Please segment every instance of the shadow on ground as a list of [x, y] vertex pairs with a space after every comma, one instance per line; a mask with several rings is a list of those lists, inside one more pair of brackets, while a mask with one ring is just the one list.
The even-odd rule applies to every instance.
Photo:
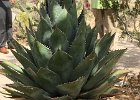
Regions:
[[127, 50], [120, 60], [119, 61], [116, 66], [118, 67], [116, 68], [126, 69], [130, 70], [136, 73], [139, 73], [140, 71], [140, 48], [138, 46], [131, 42], [124, 40], [126, 41], [119, 41], [117, 44], [117, 49], [123, 49], [127, 48]]

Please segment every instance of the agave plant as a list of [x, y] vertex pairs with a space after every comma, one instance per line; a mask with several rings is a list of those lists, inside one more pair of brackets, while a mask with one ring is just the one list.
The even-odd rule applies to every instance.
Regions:
[[[83, 12], [77, 19], [77, 14], [76, 9], [75, 2], [71, 0], [64, 0], [62, 3], [61, 0], [47, 0], [47, 11], [45, 11], [44, 3], [41, 4], [41, 9], [40, 11], [41, 19], [36, 32], [34, 32], [31, 28], [27, 29], [28, 33], [27, 34], [28, 38], [29, 48], [27, 48], [20, 44], [15, 40], [11, 40], [17, 50], [13, 51], [12, 52], [22, 66], [18, 66], [14, 64], [7, 61], [1, 61], [0, 65], [5, 68], [1, 70], [1, 74], [3, 74], [15, 83], [6, 85], [8, 86], [3, 88], [7, 91], [5, 94], [15, 98], [20, 97], [32, 100], [86, 100], [90, 99], [93, 100], [97, 100], [101, 95], [110, 93], [114, 89], [113, 85], [118, 82], [118, 78], [127, 73], [127, 71], [121, 70], [113, 70], [116, 63], [122, 55], [127, 49], [112, 51], [109, 52], [109, 49], [115, 35], [107, 34], [101, 39], [97, 41], [97, 32], [95, 27], [93, 29], [86, 25]], [[44, 11], [48, 13], [44, 15]]]

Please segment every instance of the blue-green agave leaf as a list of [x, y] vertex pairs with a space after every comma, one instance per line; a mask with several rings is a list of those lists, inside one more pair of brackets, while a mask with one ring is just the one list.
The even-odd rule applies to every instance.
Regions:
[[83, 8], [78, 18], [78, 26], [80, 24], [82, 20], [85, 16], [84, 13], [84, 11]]
[[58, 75], [54, 72], [50, 70], [47, 68], [40, 68], [38, 72], [37, 73], [38, 79], [40, 82], [42, 87], [43, 86], [44, 87], [46, 91], [52, 95], [55, 95], [56, 93], [56, 86], [59, 84], [61, 84], [61, 80], [59, 76], [60, 75]]
[[76, 98], [79, 94], [82, 88], [86, 81], [86, 78], [85, 77], [81, 77], [75, 81], [67, 83], [62, 84], [57, 86], [58, 90], [60, 93], [60, 94], [64, 95], [68, 95], [72, 97], [72, 98]]
[[[35, 35], [36, 35], [37, 40], [44, 44], [48, 46], [49, 40], [52, 34], [53, 30], [52, 29], [52, 25], [51, 27], [49, 22], [51, 21], [47, 21], [48, 20], [41, 17], [40, 24], [39, 22], [38, 29]], [[49, 18], [47, 19], [49, 20]]]
[[26, 34], [32, 34], [33, 35], [34, 34], [33, 29], [33, 25], [29, 17], [28, 19], [29, 23], [29, 27], [26, 27]]
[[[9, 88], [3, 87], [3, 89], [7, 92], [9, 93], [1, 92], [0, 90], [0, 94], [1, 93], [5, 95], [8, 95], [10, 99], [11, 98], [17, 98], [23, 97], [21, 98], [25, 97], [23, 98], [29, 98], [29, 97], [20, 92]], [[11, 97], [11, 96], [12, 96], [13, 97]]]
[[52, 47], [53, 51], [57, 52], [55, 51], [59, 50], [64, 50], [65, 51], [68, 47], [68, 42], [66, 38], [66, 36], [60, 29], [56, 28], [52, 35], [50, 39], [50, 46]]
[[94, 66], [92, 66], [96, 56], [95, 52], [94, 51], [82, 61], [80, 63], [73, 71], [71, 79], [74, 80], [75, 80], [80, 77], [85, 76], [87, 79], [92, 71], [93, 67]]
[[86, 55], [88, 55], [95, 49], [95, 45], [97, 40], [97, 34], [98, 36], [97, 31], [95, 26], [92, 30], [91, 28], [91, 30], [88, 34], [86, 38], [86, 52], [87, 50]]
[[6, 66], [20, 73], [23, 73], [23, 69], [19, 66], [8, 61], [2, 61], [0, 64], [1, 65]]
[[112, 37], [110, 33], [106, 34], [102, 39], [100, 39], [99, 43], [98, 41], [95, 47], [95, 52], [97, 55], [99, 59], [100, 59], [105, 56], [108, 52], [112, 42], [115, 36], [115, 34], [112, 35]]
[[114, 65], [116, 64], [119, 59], [123, 54], [126, 50], [127, 49], [124, 49], [120, 50], [114, 51], [115, 55], [113, 56], [111, 60], [110, 60], [101, 67], [96, 73], [97, 74], [92, 75], [88, 81], [87, 82], [85, 86], [84, 85], [84, 90], [91, 90], [91, 89], [96, 87], [98, 83], [104, 79], [104, 78], [110, 74], [113, 69]]
[[131, 71], [125, 70], [116, 70], [112, 72], [106, 80], [106, 81], [99, 86], [97, 86], [99, 87], [94, 90], [102, 91], [102, 94], [105, 94], [108, 90], [112, 88], [115, 83], [117, 83], [119, 78], [125, 75]]
[[68, 10], [70, 10], [70, 9], [72, 6], [73, 0], [64, 0], [63, 3], [64, 3], [64, 7]]
[[[52, 25], [53, 26], [49, 16], [48, 14], [44, 14], [47, 16], [43, 18], [45, 19], [45, 20], [51, 29], [52, 29]], [[43, 11], [43, 13], [44, 13], [44, 12]], [[42, 17], [41, 16], [41, 18], [42, 18]]]
[[68, 13], [67, 18], [64, 22], [58, 25], [58, 26], [66, 35], [67, 39], [69, 42], [69, 44], [72, 44], [73, 39], [74, 40], [76, 33], [77, 30], [75, 29], [77, 29], [74, 25], [73, 20], [74, 22], [74, 18]]
[[76, 4], [77, 3], [73, 2], [72, 6], [68, 12], [69, 12], [71, 20], [72, 25], [74, 30], [73, 31], [75, 34], [78, 26], [77, 12], [76, 5]]
[[[15, 77], [13, 76], [15, 75], [11, 75], [11, 72], [9, 70], [5, 69], [0, 69], [0, 74], [5, 76], [9, 79], [15, 82], [20, 81]], [[1, 91], [0, 90], [0, 92], [1, 92]]]
[[87, 31], [86, 35], [86, 39], [87, 41], [87, 37], [90, 35], [88, 34], [92, 34], [90, 33], [93, 29], [94, 30], [93, 33], [96, 29], [96, 27], [94, 27], [92, 28], [89, 24], [87, 25], [86, 26], [86, 31]]
[[6, 73], [7, 71], [7, 76], [10, 75], [9, 77], [12, 76], [10, 77], [16, 81], [18, 81], [26, 85], [33, 85], [34, 87], [34, 85], [33, 81], [29, 78], [22, 72], [22, 73], [16, 70], [9, 66], [9, 64], [6, 64], [2, 62], [1, 61], [0, 65], [5, 68]]
[[27, 38], [30, 48], [32, 48], [35, 40], [35, 37], [29, 33], [27, 33]]
[[51, 5], [50, 12], [50, 18], [53, 18], [51, 19], [52, 21], [54, 26], [57, 26], [61, 31], [65, 33], [68, 40], [69, 42], [73, 36], [73, 34], [71, 34], [73, 30], [72, 27], [71, 22], [70, 15], [65, 8], [61, 8], [63, 7], [59, 5], [56, 1], [52, 0], [51, 4], [50, 7]]
[[37, 41], [35, 41], [34, 46], [32, 48], [32, 54], [34, 58], [35, 62], [36, 61], [38, 65], [38, 67], [47, 67], [48, 62], [49, 60], [52, 56], [52, 52], [49, 48]]
[[48, 66], [49, 69], [53, 71], [59, 75], [60, 75], [60, 77], [62, 81], [63, 82], [67, 82], [71, 74], [72, 70], [71, 64], [72, 58], [71, 56], [66, 53], [62, 51], [60, 51], [58, 50], [53, 56], [50, 60]]
[[81, 34], [83, 33], [79, 34], [79, 36], [77, 36], [75, 40], [73, 42], [70, 48], [69, 54], [73, 57], [73, 68], [75, 68], [83, 58], [85, 55], [85, 34]]
[[116, 80], [124, 75], [128, 74], [130, 71], [128, 70], [124, 70], [118, 69], [120, 70], [116, 70], [110, 74], [110, 77], [108, 79], [108, 83], [113, 85], [114, 83], [118, 82], [118, 80]]
[[50, 17], [53, 23], [53, 25], [56, 25], [63, 21], [67, 18], [67, 10], [66, 9], [62, 9], [62, 7], [58, 4], [59, 3], [54, 0], [52, 0], [50, 4]]
[[69, 96], [61, 96], [63, 97], [59, 97], [48, 99], [51, 100], [74, 100]]
[[118, 70], [114, 71], [111, 75], [110, 73], [108, 80], [107, 78], [106, 81], [98, 87], [95, 88], [91, 90], [80, 95], [80, 97], [84, 97], [82, 98], [86, 97], [90, 97], [88, 98], [90, 99], [95, 96], [99, 96], [105, 93], [106, 93], [106, 91], [112, 88], [113, 88], [114, 83], [115, 83], [119, 80], [117, 79], [124, 75], [128, 73], [130, 71], [126, 70]]
[[[23, 48], [25, 49], [27, 53], [30, 58], [30, 61], [34, 64], [35, 64], [36, 67], [37, 65], [37, 63], [34, 59], [33, 55], [32, 54], [32, 50], [25, 47]], [[32, 47], [33, 47], [33, 46], [32, 45]]]
[[49, 99], [49, 94], [45, 91], [39, 88], [30, 86], [25, 86], [19, 83], [16, 83], [12, 84], [7, 84], [7, 86], [17, 90], [18, 91], [22, 92], [20, 93], [25, 93], [23, 94], [29, 97], [29, 99], [38, 100], [47, 100], [43, 97], [45, 96], [43, 95], [48, 96]]
[[[47, 14], [43, 12], [47, 12], [46, 9], [46, 3], [44, 2], [45, 3], [40, 3], [40, 8], [38, 12], [39, 12], [41, 17], [46, 18], [47, 16]], [[44, 0], [44, 1], [45, 1], [46, 0]]]
[[34, 72], [30, 67], [25, 69], [24, 68], [24, 72], [26, 75], [27, 76], [37, 85], [34, 86], [42, 87], [40, 85], [40, 81], [38, 79], [36, 72]]
[[11, 42], [14, 46], [17, 52], [24, 56], [28, 59], [30, 60], [30, 56], [29, 58], [28, 54], [24, 48], [24, 46], [23, 46], [16, 41], [17, 40], [12, 39]]
[[114, 87], [108, 89], [101, 95], [104, 96], [108, 97], [106, 96], [110, 97], [108, 96], [114, 96], [118, 93], [120, 92], [118, 91], [122, 91], [118, 89], [120, 88]]
[[94, 69], [93, 68], [92, 75], [95, 75], [97, 71], [98, 70], [106, 64], [111, 60], [115, 58], [113, 57], [116, 57], [116, 54], [117, 56], [120, 51], [121, 53], [121, 50], [117, 50], [109, 52], [105, 57], [104, 55], [104, 58], [99, 61], [98, 62]]
[[23, 68], [25, 68], [25, 69], [29, 67], [33, 69], [32, 70], [36, 71], [35, 72], [37, 71], [37, 67], [29, 60], [24, 56], [12, 50], [11, 50], [14, 55], [18, 61], [22, 64]]
[[87, 32], [86, 34], [87, 30], [86, 32], [86, 26], [87, 28], [85, 18], [83, 18], [80, 23], [77, 31], [76, 36], [79, 36], [81, 34], [84, 36], [86, 36]]
[[11, 73], [5, 69], [0, 69], [0, 74], [5, 76]]
[[[13, 75], [12, 75], [10, 71], [6, 69], [0, 69], [0, 74], [6, 76], [6, 77], [14, 82], [20, 81], [17, 79], [19, 78], [17, 78]], [[0, 92], [1, 92], [1, 91], [0, 90]]]

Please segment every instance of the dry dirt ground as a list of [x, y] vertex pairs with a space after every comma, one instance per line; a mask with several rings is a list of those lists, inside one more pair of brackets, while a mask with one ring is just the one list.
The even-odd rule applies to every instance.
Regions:
[[127, 50], [124, 55], [123, 55], [119, 61], [116, 66], [116, 68], [122, 69], [126, 69], [131, 71], [137, 74], [140, 72], [140, 47], [138, 47], [136, 43], [126, 39], [127, 40], [121, 40], [117, 41], [114, 48], [117, 49], [122, 49], [127, 48]]

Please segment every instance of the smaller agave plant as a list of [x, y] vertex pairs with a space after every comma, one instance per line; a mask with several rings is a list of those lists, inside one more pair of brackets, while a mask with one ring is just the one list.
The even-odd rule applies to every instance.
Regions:
[[[29, 30], [27, 28], [27, 33], [29, 48], [27, 48], [20, 44], [15, 40], [11, 41], [17, 50], [11, 50], [14, 55], [21, 64], [23, 66], [19, 66], [7, 61], [1, 61], [0, 64], [4, 69], [1, 69], [1, 73], [13, 81], [13, 84], [6, 84], [7, 87], [3, 87], [7, 92], [2, 94], [8, 95], [13, 98], [24, 98], [32, 100], [90, 100], [98, 100], [102, 95], [106, 95], [110, 94], [113, 90], [117, 90], [114, 88], [114, 84], [119, 81], [119, 77], [129, 72], [128, 71], [120, 70], [113, 70], [115, 65], [126, 49], [119, 50], [113, 51], [108, 51], [115, 35], [107, 34], [101, 39], [97, 41], [97, 32], [95, 27], [93, 29], [86, 25], [84, 18], [83, 13], [77, 18], [77, 12], [74, 0], [64, 0], [63, 2], [60, 0], [47, 0], [47, 12], [44, 8], [44, 3], [41, 4], [41, 11], [40, 9], [41, 18], [40, 22], [38, 26], [37, 31], [33, 32], [31, 22]], [[45, 11], [48, 14], [44, 14]]]

